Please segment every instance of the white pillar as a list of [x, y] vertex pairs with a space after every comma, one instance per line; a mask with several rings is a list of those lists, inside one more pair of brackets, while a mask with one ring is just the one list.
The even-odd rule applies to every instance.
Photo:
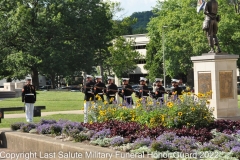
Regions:
[[190, 57], [194, 64], [194, 85], [195, 93], [205, 93], [212, 90], [212, 96], [210, 102], [210, 107], [214, 107], [214, 111], [213, 113], [215, 118], [223, 118], [232, 119], [236, 118], [240, 116], [238, 106], [237, 83], [237, 76], [236, 72], [237, 66], [236, 62], [239, 56], [238, 55], [222, 54], [204, 54], [201, 56]]

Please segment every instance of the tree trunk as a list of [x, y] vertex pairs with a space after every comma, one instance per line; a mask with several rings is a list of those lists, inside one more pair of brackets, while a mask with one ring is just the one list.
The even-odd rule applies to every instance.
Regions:
[[104, 76], [103, 71], [104, 73], [103, 66], [102, 65], [98, 66], [100, 67], [100, 76], [102, 76], [102, 80], [104, 80]]
[[53, 74], [49, 77], [51, 77], [51, 84], [53, 89], [55, 89], [56, 85], [55, 84], [55, 74]]
[[38, 70], [34, 68], [33, 70], [32, 68], [32, 76], [31, 74], [32, 80], [32, 84], [37, 88], [35, 89], [39, 89], [39, 83], [38, 74]]

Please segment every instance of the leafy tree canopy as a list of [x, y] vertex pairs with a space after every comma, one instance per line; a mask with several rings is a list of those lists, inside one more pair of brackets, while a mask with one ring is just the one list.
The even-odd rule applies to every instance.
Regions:
[[[181, 73], [186, 73], [192, 69], [192, 63], [189, 57], [200, 55], [209, 51], [209, 47], [204, 33], [202, 29], [202, 26], [204, 15], [201, 11], [198, 15], [196, 11], [197, 4], [195, 0], [169, 0], [162, 2], [159, 1], [154, 11], [157, 17], [152, 18], [148, 25], [148, 27], [150, 42], [147, 46], [147, 55], [145, 68], [149, 70], [149, 75], [151, 79], [154, 79], [156, 75], [161, 75], [163, 70], [162, 68], [163, 60], [163, 53], [165, 53], [166, 74], [173, 77]], [[239, 54], [240, 44], [240, 27], [239, 14], [236, 14], [234, 7], [228, 0], [218, 0], [219, 6], [219, 14], [221, 15], [221, 19], [219, 26], [218, 38], [219, 38], [222, 51], [231, 54]], [[240, 68], [240, 64], [238, 60], [238, 65]]]

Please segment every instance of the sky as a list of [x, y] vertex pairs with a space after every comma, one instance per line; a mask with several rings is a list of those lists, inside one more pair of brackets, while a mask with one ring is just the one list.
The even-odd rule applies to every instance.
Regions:
[[124, 12], [123, 10], [122, 12], [117, 14], [117, 16], [121, 16], [123, 15], [124, 17], [129, 16], [133, 13], [136, 12], [148, 11], [152, 10], [153, 6], [154, 8], [157, 3], [157, 0], [111, 0], [113, 1], [117, 1], [121, 3], [121, 8], [124, 8]]

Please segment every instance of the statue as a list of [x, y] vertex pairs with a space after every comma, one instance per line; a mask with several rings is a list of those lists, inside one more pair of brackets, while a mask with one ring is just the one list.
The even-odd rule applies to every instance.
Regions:
[[218, 22], [220, 21], [220, 17], [221, 16], [217, 15], [218, 9], [218, 2], [215, 0], [211, 0], [207, 2], [204, 9], [205, 18], [203, 24], [203, 30], [205, 30], [209, 45], [211, 49], [210, 50], [208, 53], [215, 53], [214, 46], [215, 45], [217, 49], [216, 53], [221, 53], [221, 51], [218, 40], [216, 34], [217, 36], [218, 26]]

